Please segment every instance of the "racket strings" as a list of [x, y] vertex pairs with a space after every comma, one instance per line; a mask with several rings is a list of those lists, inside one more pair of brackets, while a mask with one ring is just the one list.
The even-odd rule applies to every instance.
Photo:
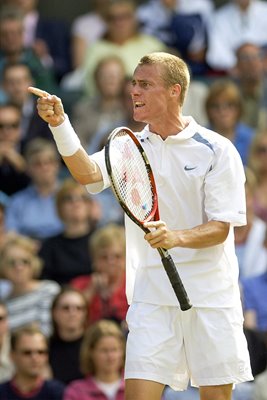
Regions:
[[116, 136], [116, 140], [112, 140], [109, 152], [112, 166], [114, 188], [122, 202], [124, 202], [132, 214], [138, 219], [142, 221], [149, 217], [154, 205], [154, 199], [153, 188], [149, 176], [145, 160], [136, 145], [126, 132], [120, 131]]

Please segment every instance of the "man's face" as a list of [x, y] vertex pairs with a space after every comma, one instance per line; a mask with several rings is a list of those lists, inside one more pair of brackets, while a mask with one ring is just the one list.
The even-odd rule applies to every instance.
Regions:
[[47, 355], [48, 351], [45, 339], [40, 333], [28, 334], [24, 333], [19, 339], [16, 346], [15, 350], [12, 351], [11, 356], [15, 366], [17, 374], [22, 377], [29, 378], [36, 378], [42, 374], [45, 367], [47, 363], [48, 357]]
[[18, 110], [14, 107], [10, 107], [8, 106], [0, 109], [0, 143], [3, 142], [9, 143], [11, 146], [15, 146], [20, 140], [20, 114]]
[[33, 84], [28, 67], [23, 65], [19, 65], [17, 66], [13, 66], [8, 69], [5, 74], [3, 81], [3, 86], [4, 90], [7, 94], [12, 102], [19, 106], [22, 106], [25, 100], [29, 95], [28, 91], [28, 87]]
[[167, 89], [162, 78], [162, 73], [161, 66], [153, 65], [144, 65], [142, 66], [138, 66], [135, 71], [133, 77], [131, 94], [134, 108], [133, 115], [134, 119], [137, 121], [148, 123], [155, 126], [161, 119], [163, 114], [164, 116], [172, 110], [169, 109], [170, 103], [170, 88]]
[[6, 55], [11, 55], [22, 52], [23, 46], [23, 28], [22, 21], [11, 19], [7, 19], [3, 21], [2, 22], [0, 26], [1, 48]]

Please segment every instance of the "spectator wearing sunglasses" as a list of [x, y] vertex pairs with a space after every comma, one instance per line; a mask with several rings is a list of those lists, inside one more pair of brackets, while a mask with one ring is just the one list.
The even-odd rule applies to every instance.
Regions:
[[31, 323], [36, 323], [44, 334], [49, 335], [51, 327], [50, 314], [50, 309], [51, 303], [55, 295], [59, 292], [60, 288], [56, 282], [45, 280], [43, 281], [38, 279], [42, 265], [42, 261], [37, 255], [37, 249], [35, 241], [27, 237], [19, 235], [9, 236], [0, 253], [0, 276], [12, 283], [12, 288], [5, 300], [9, 315], [9, 323], [11, 331], [19, 328]]
[[77, 290], [69, 287], [64, 287], [54, 298], [51, 309], [53, 330], [50, 338], [49, 361], [52, 371], [53, 377], [67, 384], [76, 379], [79, 379], [83, 377], [80, 368], [79, 358], [80, 356], [80, 348], [87, 323], [87, 302], [83, 294]]
[[18, 107], [10, 103], [6, 103], [5, 105], [0, 105], [0, 174], [1, 190], [7, 195], [11, 195], [27, 187], [30, 181], [30, 179], [26, 171], [26, 161], [21, 151], [21, 131], [20, 127], [21, 121], [21, 112]]
[[0, 385], [0, 398], [2, 399], [23, 400], [27, 398], [27, 400], [63, 400], [64, 385], [60, 382], [53, 380], [43, 378], [43, 371], [48, 363], [48, 345], [47, 340], [43, 333], [35, 327], [28, 326], [30, 327], [25, 327], [13, 333], [11, 337], [11, 352], [10, 354], [15, 367], [15, 374], [11, 379], [1, 384]]

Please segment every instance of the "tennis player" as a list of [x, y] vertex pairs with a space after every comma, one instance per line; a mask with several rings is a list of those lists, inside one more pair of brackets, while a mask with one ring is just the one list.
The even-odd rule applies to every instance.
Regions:
[[[149, 54], [141, 59], [134, 72], [131, 93], [134, 109], [134, 120], [148, 123], [143, 131], [137, 134], [149, 158], [155, 177], [158, 192], [161, 221], [147, 223], [150, 233], [146, 234], [130, 220], [126, 217], [127, 265], [127, 295], [130, 306], [127, 318], [129, 329], [127, 344], [125, 375], [127, 400], [160, 400], [165, 384], [177, 390], [186, 390], [190, 379], [192, 385], [199, 387], [201, 400], [230, 400], [233, 387], [237, 383], [253, 380], [246, 340], [243, 333], [243, 319], [238, 282], [238, 266], [234, 248], [233, 226], [246, 225], [244, 183], [245, 179], [241, 159], [232, 143], [218, 134], [198, 125], [195, 119], [182, 115], [182, 107], [190, 79], [187, 65], [177, 56], [162, 52]], [[60, 153], [73, 176], [92, 193], [100, 192], [109, 186], [103, 150], [88, 157], [63, 110], [61, 99], [34, 88], [28, 88], [33, 93], [40, 96], [37, 107], [40, 116], [48, 122]], [[158, 246], [168, 249], [174, 260], [193, 306], [190, 310], [181, 311], [156, 249]]]

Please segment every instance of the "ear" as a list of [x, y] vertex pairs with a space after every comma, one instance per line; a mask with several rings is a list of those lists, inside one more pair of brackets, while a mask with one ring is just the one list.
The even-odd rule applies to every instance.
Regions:
[[173, 97], [177, 97], [177, 99], [180, 95], [181, 91], [181, 86], [180, 84], [176, 84], [172, 86], [171, 89], [171, 96]]

